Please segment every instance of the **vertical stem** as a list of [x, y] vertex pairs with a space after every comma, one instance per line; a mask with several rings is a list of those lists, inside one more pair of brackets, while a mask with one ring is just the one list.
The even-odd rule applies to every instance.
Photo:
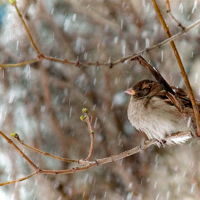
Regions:
[[90, 120], [90, 119], [87, 113], [87, 109], [84, 110], [83, 108], [84, 113], [84, 117], [85, 117], [84, 121], [87, 123], [90, 134], [90, 147], [88, 155], [85, 160], [88, 161], [91, 157], [93, 152], [94, 146], [94, 132], [91, 125]]
[[[176, 58], [179, 65], [180, 71], [185, 83], [187, 91], [189, 95], [189, 97], [191, 101], [193, 109], [196, 122], [197, 128], [197, 136], [200, 136], [200, 131], [199, 126], [200, 128], [199, 113], [198, 106], [197, 106], [195, 98], [193, 93], [192, 88], [189, 81], [187, 74], [185, 70], [179, 54], [175, 45], [174, 41], [171, 41], [170, 43], [173, 50]], [[161, 23], [165, 31], [168, 38], [172, 37], [171, 36], [171, 34], [167, 25], [164, 19], [156, 2], [156, 0], [152, 0], [153, 5]]]

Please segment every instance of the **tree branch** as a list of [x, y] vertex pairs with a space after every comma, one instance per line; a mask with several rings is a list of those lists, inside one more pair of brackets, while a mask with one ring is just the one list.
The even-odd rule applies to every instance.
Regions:
[[13, 141], [7, 137], [4, 133], [0, 131], [0, 135], [11, 145], [15, 148], [15, 150], [29, 163], [37, 172], [39, 169], [25, 154], [16, 146], [18, 145], [15, 145]]
[[168, 0], [166, 0], [167, 10], [166, 11], [177, 24], [183, 31], [185, 29], [184, 25], [183, 27], [182, 25], [173, 15], [171, 11], [170, 1]]
[[[84, 165], [86, 166], [81, 167], [77, 167], [65, 170], [45, 170], [38, 168], [34, 169], [37, 171], [35, 173], [31, 174], [30, 175], [20, 179], [8, 182], [0, 183], [0, 187], [1, 186], [14, 183], [25, 180], [35, 175], [40, 174], [50, 174], [54, 175], [63, 174], [70, 174], [82, 171], [84, 171], [90, 168], [97, 166], [102, 165], [116, 161], [127, 157], [133, 155], [146, 149], [152, 145], [156, 145], [160, 146], [160, 143], [156, 140], [147, 140], [141, 145], [128, 150], [116, 155], [114, 155], [104, 158], [93, 161], [80, 160], [79, 163]], [[165, 138], [166, 144], [171, 144], [170, 141], [174, 139], [185, 137], [191, 137], [191, 135], [190, 131], [186, 131], [188, 132], [179, 132], [175, 133], [172, 135]], [[24, 157], [24, 153], [20, 150], [18, 151], [19, 148], [8, 138], [0, 130], [0, 134], [8, 141], [10, 141], [12, 142], [8, 142], [16, 149], [17, 148], [18, 153]], [[25, 159], [28, 161], [27, 156]], [[33, 166], [29, 161], [28, 163]]]
[[17, 133], [11, 133], [12, 138], [13, 137], [24, 146], [36, 152], [44, 155], [45, 156], [53, 158], [61, 161], [68, 162], [78, 163], [79, 161], [77, 160], [69, 159], [56, 156], [51, 154], [47, 152], [42, 151], [36, 148], [32, 147], [29, 145], [25, 144], [23, 140], [22, 141]]
[[35, 175], [37, 175], [37, 173], [35, 172], [31, 174], [22, 178], [11, 181], [6, 182], [2, 183], [0, 183], [0, 186], [8, 185], [23, 181], [28, 179]]
[[[171, 41], [170, 43], [171, 45], [180, 68], [181, 74], [184, 80], [188, 94], [192, 104], [195, 118], [197, 127], [197, 134], [195, 133], [192, 135], [198, 135], [196, 136], [200, 137], [200, 127], [199, 112], [193, 92], [187, 74], [185, 70], [179, 54], [175, 44], [174, 41]], [[163, 27], [165, 31], [168, 38], [171, 38], [171, 34], [167, 25], [164, 19], [156, 2], [156, 0], [152, 0], [152, 2], [154, 6], [156, 12]], [[185, 31], [185, 29], [181, 30], [184, 31]]]
[[[200, 24], [200, 19], [193, 23], [187, 27], [183, 29], [178, 33], [172, 36], [158, 44], [154, 45], [150, 47], [137, 52], [115, 61], [111, 63], [105, 62], [101, 62], [97, 61], [95, 62], [81, 63], [78, 61], [70, 61], [66, 59], [64, 59], [56, 58], [44, 55], [40, 52], [30, 33], [30, 32], [16, 4], [16, 1], [13, 2], [15, 3], [11, 3], [15, 8], [21, 21], [27, 33], [30, 40], [38, 55], [38, 57], [37, 58], [26, 62], [28, 62], [27, 64], [30, 64], [36, 62], [40, 60], [47, 60], [64, 64], [68, 64], [73, 65], [78, 67], [85, 66], [107, 66], [112, 67], [121, 63], [123, 63], [127, 60], [132, 59], [138, 56], [138, 55], [142, 55], [143, 53], [148, 52], [154, 49], [159, 48], [164, 45], [171, 42], [190, 30], [196, 26]], [[13, 67], [22, 66], [26, 65], [26, 63], [24, 62], [23, 63], [9, 64], [1, 64], [0, 67]], [[156, 1], [151, 0], [154, 2]]]
[[29, 38], [31, 42], [31, 43], [36, 51], [39, 57], [40, 54], [41, 56], [41, 54], [36, 44], [33, 39], [29, 30], [22, 16], [22, 15], [17, 6], [16, 1], [13, 1], [13, 3], [11, 3], [15, 8], [20, 19], [23, 24], [24, 27]]

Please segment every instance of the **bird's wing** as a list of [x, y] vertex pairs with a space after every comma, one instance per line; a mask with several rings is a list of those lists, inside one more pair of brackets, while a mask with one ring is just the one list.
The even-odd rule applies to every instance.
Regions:
[[[186, 106], [184, 107], [192, 108], [192, 104], [186, 92], [181, 88], [176, 87], [172, 86], [171, 86], [173, 90], [179, 98], [183, 103]], [[158, 97], [162, 99], [167, 103], [171, 105], [173, 105], [172, 101], [167, 97], [167, 92], [163, 90], [161, 91], [157, 94]], [[197, 105], [200, 111], [200, 101], [196, 100]]]

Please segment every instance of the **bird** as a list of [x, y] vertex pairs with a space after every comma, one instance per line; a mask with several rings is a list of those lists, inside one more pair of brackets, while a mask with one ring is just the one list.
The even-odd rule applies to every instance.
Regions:
[[[191, 116], [187, 122], [184, 117], [168, 97], [166, 92], [160, 84], [159, 82], [154, 81], [145, 79], [139, 82], [133, 87], [129, 88], [124, 92], [131, 96], [127, 111], [128, 118], [130, 122], [136, 129], [141, 131], [145, 133], [149, 139], [155, 139], [160, 142], [165, 141], [164, 138], [171, 135], [173, 133], [183, 131], [191, 131], [191, 123], [195, 121], [191, 102], [186, 92], [181, 88], [171, 86], [172, 89], [181, 102], [185, 107], [185, 111]], [[180, 144], [185, 142], [193, 136], [186, 135], [188, 136], [172, 139], [170, 142], [174, 144]], [[198, 108], [200, 108], [200, 102], [197, 101]]]

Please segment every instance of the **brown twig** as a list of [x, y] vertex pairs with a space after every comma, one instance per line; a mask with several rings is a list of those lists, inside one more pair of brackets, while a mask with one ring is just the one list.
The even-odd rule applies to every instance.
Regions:
[[66, 162], [68, 162], [79, 163], [79, 162], [78, 160], [68, 159], [56, 156], [51, 154], [47, 152], [44, 152], [36, 148], [30, 146], [24, 143], [23, 140], [22, 141], [17, 133], [13, 133], [10, 135], [19, 141], [17, 142], [19, 142], [24, 146], [36, 152], [44, 155], [45, 156], [46, 156], [59, 160]]
[[167, 10], [166, 11], [172, 18], [183, 31], [185, 29], [184, 25], [183, 27], [182, 25], [173, 15], [171, 11], [170, 1], [168, 0], [166, 0]]
[[29, 30], [22, 16], [22, 15], [17, 6], [16, 1], [12, 1], [14, 2], [10, 3], [14, 6], [21, 21], [22, 22], [28, 36], [31, 42], [31, 43], [36, 51], [39, 57], [40, 54], [41, 56], [41, 54], [36, 44], [33, 39]]
[[168, 92], [173, 93], [171, 94], [175, 94], [175, 93], [170, 86], [162, 76], [157, 69], [148, 63], [142, 56], [139, 56], [133, 59], [131, 59], [131, 61], [134, 60], [138, 60], [142, 66], [143, 66], [150, 71], [157, 81], [162, 85], [163, 89], [164, 89]]
[[77, 63], [77, 61], [70, 61], [66, 59], [61, 59], [48, 56], [44, 56], [43, 59], [46, 60], [47, 60], [60, 63], [65, 64], [76, 65]]
[[[170, 43], [171, 45], [180, 68], [181, 74], [184, 80], [188, 94], [192, 104], [195, 118], [197, 127], [197, 134], [196, 134], [199, 138], [200, 134], [200, 127], [199, 112], [193, 92], [187, 74], [185, 70], [179, 54], [175, 45], [174, 41], [171, 41]], [[163, 27], [165, 31], [168, 38], [172, 37], [171, 36], [171, 34], [167, 25], [164, 19], [156, 2], [156, 0], [152, 0], [152, 2], [154, 6], [156, 12]], [[183, 29], [182, 31], [184, 31]]]
[[83, 108], [82, 111], [84, 115], [81, 116], [81, 120], [85, 121], [87, 123], [90, 134], [90, 147], [88, 155], [84, 160], [88, 161], [91, 157], [93, 152], [94, 144], [94, 132], [91, 125], [89, 116], [88, 115], [88, 110], [87, 108]]
[[26, 66], [28, 64], [32, 64], [39, 61], [41, 59], [35, 58], [37, 59], [34, 59], [26, 61], [20, 63], [10, 64], [0, 64], [0, 68], [16, 67]]
[[37, 175], [37, 173], [35, 172], [31, 174], [22, 178], [11, 181], [6, 182], [2, 183], [0, 183], [0, 186], [8, 185], [11, 184], [23, 181], [28, 179], [35, 175]]
[[40, 170], [26, 155], [16, 146], [18, 145], [14, 145], [16, 144], [10, 139], [2, 132], [0, 130], [0, 135], [11, 145], [15, 148], [15, 150], [29, 163], [37, 172]]

